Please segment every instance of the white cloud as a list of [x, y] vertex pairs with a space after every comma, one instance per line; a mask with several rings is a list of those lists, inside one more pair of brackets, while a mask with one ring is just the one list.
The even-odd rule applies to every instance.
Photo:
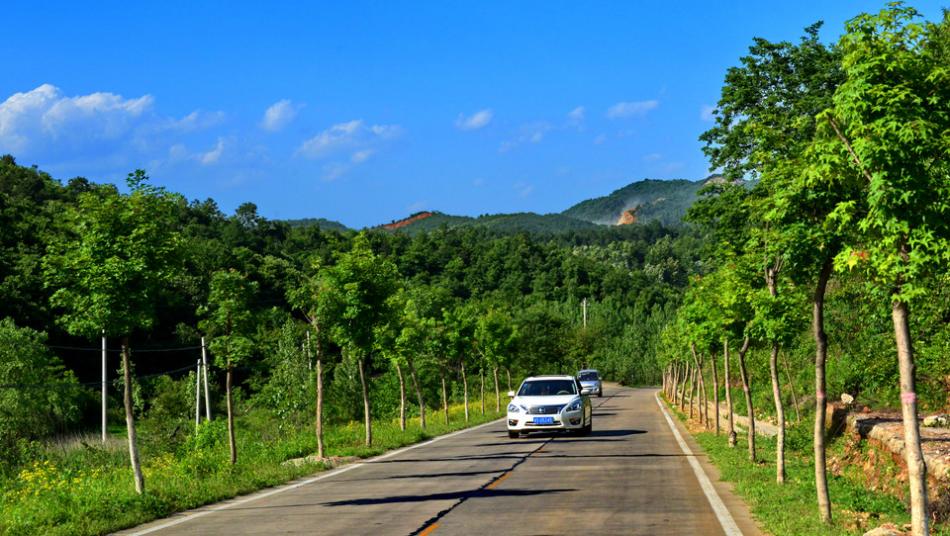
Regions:
[[225, 149], [225, 143], [223, 139], [219, 138], [214, 148], [206, 152], [199, 155], [199, 161], [204, 165], [209, 165], [217, 163], [220, 159]]
[[484, 178], [478, 177], [479, 178], [475, 178], [472, 182], [473, 187], [480, 187], [485, 186], [486, 182]]
[[606, 116], [611, 119], [616, 119], [642, 116], [659, 106], [659, 100], [647, 100], [645, 101], [619, 102], [608, 108]]
[[351, 162], [356, 163], [361, 163], [369, 159], [373, 155], [375, 151], [371, 149], [365, 149], [353, 153], [350, 158]]
[[354, 162], [363, 161], [375, 152], [375, 146], [381, 142], [397, 138], [402, 132], [402, 128], [398, 125], [365, 125], [364, 121], [359, 119], [333, 125], [316, 135], [304, 141], [297, 149], [297, 154], [307, 158], [316, 159], [327, 158], [345, 151], [353, 151], [352, 156]]
[[179, 119], [170, 118], [157, 125], [156, 130], [164, 130], [184, 132], [189, 132], [206, 129], [218, 125], [223, 122], [226, 116], [223, 111], [207, 112], [200, 110], [196, 110]]
[[276, 132], [281, 130], [287, 126], [296, 116], [299, 110], [303, 106], [292, 103], [289, 99], [283, 99], [276, 102], [267, 108], [260, 123], [262, 129], [272, 132]]
[[571, 110], [567, 115], [569, 124], [573, 125], [577, 125], [584, 121], [586, 112], [585, 106], [579, 106]]
[[604, 134], [600, 134], [594, 138], [593, 143], [596, 145], [600, 145], [604, 143], [608, 137]]
[[0, 150], [7, 152], [27, 152], [38, 150], [47, 145], [78, 147], [98, 142], [119, 140], [126, 137], [150, 114], [154, 101], [151, 95], [128, 99], [116, 94], [101, 92], [71, 97], [64, 96], [60, 89], [50, 84], [44, 84], [32, 90], [13, 94], [0, 104]]
[[700, 120], [710, 122], [714, 120], [716, 107], [709, 105], [702, 105], [700, 112]]
[[356, 142], [357, 133], [363, 126], [363, 120], [354, 120], [347, 122], [333, 125], [315, 136], [303, 142], [297, 152], [302, 155], [309, 158], [322, 158], [340, 149], [353, 146]]
[[651, 153], [643, 156], [643, 160], [647, 162], [654, 162], [662, 159], [663, 155], [659, 153]]
[[462, 130], [474, 130], [482, 128], [489, 124], [493, 117], [493, 113], [491, 109], [483, 109], [467, 117], [463, 114], [459, 114], [455, 122], [456, 127]]
[[507, 152], [523, 144], [529, 143], [534, 144], [540, 143], [544, 139], [545, 135], [553, 129], [552, 125], [546, 122], [534, 122], [521, 127], [519, 136], [514, 139], [502, 143], [498, 150], [501, 152]]
[[323, 179], [329, 181], [338, 179], [355, 167], [365, 162], [389, 142], [402, 134], [403, 130], [399, 125], [368, 124], [359, 119], [333, 125], [316, 135], [302, 142], [295, 154], [309, 159], [329, 161], [323, 168]]
[[528, 197], [532, 194], [534, 190], [534, 186], [530, 184], [522, 182], [517, 182], [513, 184], [513, 187], [516, 191], [519, 197], [524, 198]]

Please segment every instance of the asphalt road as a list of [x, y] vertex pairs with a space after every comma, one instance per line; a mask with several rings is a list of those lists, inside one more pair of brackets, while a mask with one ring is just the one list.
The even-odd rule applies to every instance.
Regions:
[[[430, 535], [475, 534], [487, 535], [622, 534], [759, 534], [743, 503], [733, 496], [726, 485], [717, 482], [715, 470], [704, 461], [701, 451], [677, 422], [681, 441], [695, 456], [686, 455], [654, 397], [655, 389], [633, 389], [607, 386], [604, 398], [594, 398], [594, 431], [588, 438], [541, 433], [517, 440], [508, 439], [503, 420], [293, 484], [178, 515], [132, 529], [126, 533], [217, 535], [260, 534]], [[712, 506], [719, 500], [719, 513]], [[702, 474], [710, 479], [704, 486]]]

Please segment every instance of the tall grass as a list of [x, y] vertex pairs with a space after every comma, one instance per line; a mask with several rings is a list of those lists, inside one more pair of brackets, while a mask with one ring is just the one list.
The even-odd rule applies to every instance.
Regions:
[[[326, 469], [324, 463], [284, 464], [287, 460], [312, 454], [315, 448], [312, 426], [301, 426], [288, 431], [277, 431], [273, 414], [257, 409], [237, 419], [238, 463], [232, 467], [228, 462], [227, 438], [223, 420], [202, 424], [195, 436], [193, 421], [186, 440], [162, 441], [163, 432], [149, 429], [147, 419], [142, 426], [142, 446], [146, 493], [140, 496], [135, 493], [124, 443], [119, 437], [112, 437], [104, 447], [97, 435], [70, 437], [45, 445], [30, 462], [13, 475], [0, 481], [0, 533], [13, 535], [52, 534], [100, 534], [135, 525], [174, 513], [257, 490]], [[445, 426], [440, 417], [430, 419], [426, 431], [420, 429], [417, 418], [402, 432], [397, 421], [374, 421], [374, 445], [368, 448], [363, 445], [362, 422], [327, 426], [325, 437], [328, 457], [367, 457], [465, 427], [463, 408], [457, 404], [450, 408], [450, 423]], [[476, 425], [502, 416], [491, 411], [483, 416], [475, 410], [468, 425]]]

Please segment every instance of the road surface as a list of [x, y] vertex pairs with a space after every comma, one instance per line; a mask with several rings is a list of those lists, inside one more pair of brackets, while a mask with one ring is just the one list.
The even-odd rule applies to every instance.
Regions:
[[[193, 535], [287, 534], [394, 535], [544, 535], [589, 533], [671, 535], [759, 534], [744, 505], [721, 484], [688, 434], [663, 413], [655, 397], [656, 389], [631, 389], [608, 384], [603, 398], [594, 398], [594, 431], [588, 438], [545, 433], [515, 440], [509, 439], [502, 420], [281, 487], [177, 515], [129, 530], [124, 534]], [[670, 425], [678, 429], [679, 440]]]

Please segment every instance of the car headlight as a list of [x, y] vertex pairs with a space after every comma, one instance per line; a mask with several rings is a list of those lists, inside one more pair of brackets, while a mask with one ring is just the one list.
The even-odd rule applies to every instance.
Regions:
[[582, 400], [580, 399], [576, 399], [576, 400], [569, 404], [567, 408], [567, 411], [571, 412], [580, 410], [582, 405]]
[[519, 413], [521, 408], [517, 405], [513, 403], [512, 403], [508, 405], [507, 410], [510, 413]]

